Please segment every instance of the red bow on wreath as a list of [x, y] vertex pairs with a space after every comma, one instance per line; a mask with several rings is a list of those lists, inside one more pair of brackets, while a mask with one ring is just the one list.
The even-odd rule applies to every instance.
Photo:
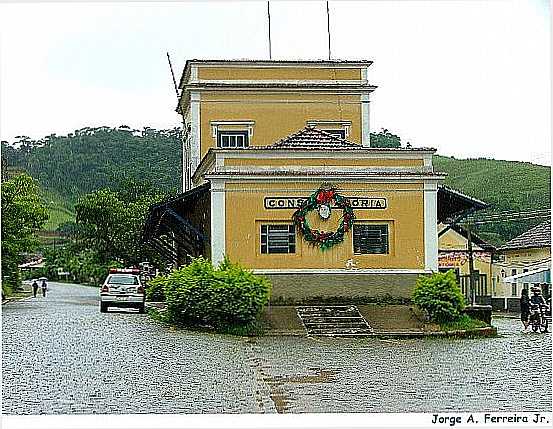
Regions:
[[322, 190], [317, 194], [316, 199], [317, 203], [320, 204], [329, 202], [333, 199], [334, 195], [334, 190]]

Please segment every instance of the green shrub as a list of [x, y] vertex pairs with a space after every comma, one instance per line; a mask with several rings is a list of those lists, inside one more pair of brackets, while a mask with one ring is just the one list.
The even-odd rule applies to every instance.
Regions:
[[166, 276], [160, 275], [148, 281], [146, 287], [146, 298], [148, 301], [159, 302], [165, 301], [165, 297], [164, 288], [167, 281]]
[[218, 268], [214, 268], [209, 260], [200, 257], [194, 260], [188, 266], [175, 270], [165, 277], [157, 277], [157, 282], [162, 283], [167, 306], [167, 317], [170, 322], [179, 325], [196, 325], [207, 324], [223, 331], [225, 327], [247, 325], [253, 323], [268, 301], [270, 290], [270, 283], [264, 278], [253, 274], [239, 265], [231, 263], [227, 258]]
[[435, 273], [429, 276], [422, 276], [418, 278], [416, 287], [413, 293], [413, 303], [426, 312], [432, 321], [439, 323], [451, 322], [458, 319], [465, 305], [464, 297], [457, 283], [454, 272], [451, 270], [445, 273]]

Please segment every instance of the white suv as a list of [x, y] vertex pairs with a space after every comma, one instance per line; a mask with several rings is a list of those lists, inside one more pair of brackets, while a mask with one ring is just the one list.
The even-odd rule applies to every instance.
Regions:
[[145, 291], [139, 276], [139, 270], [129, 269], [112, 269], [107, 277], [100, 290], [100, 312], [107, 312], [108, 307], [112, 306], [117, 307], [126, 307], [137, 308], [141, 314], [145, 312]]

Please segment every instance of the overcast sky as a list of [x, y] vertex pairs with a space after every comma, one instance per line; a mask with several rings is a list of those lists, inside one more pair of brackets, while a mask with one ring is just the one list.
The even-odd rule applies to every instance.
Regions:
[[[435, 146], [440, 154], [465, 158], [478, 156], [551, 164], [551, 148], [550, 5], [548, 0], [506, 1], [476, 1], [331, 1], [332, 57], [343, 59], [372, 59], [369, 80], [378, 86], [371, 103], [371, 131], [387, 128], [415, 146]], [[186, 58], [268, 58], [266, 1], [243, 2], [97, 3], [0, 4], [0, 138], [11, 141], [19, 134], [37, 138], [53, 133], [61, 135], [86, 126], [173, 127], [180, 123], [174, 109], [176, 102], [165, 54], [169, 50], [179, 78]], [[295, 2], [271, 1], [273, 59], [324, 59], [327, 55], [326, 8], [324, 1]]]

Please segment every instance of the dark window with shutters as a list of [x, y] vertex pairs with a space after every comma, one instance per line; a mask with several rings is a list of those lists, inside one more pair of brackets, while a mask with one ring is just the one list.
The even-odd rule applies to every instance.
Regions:
[[283, 224], [265, 224], [261, 226], [261, 254], [272, 254], [295, 253], [296, 242], [295, 235], [295, 225]]
[[243, 148], [248, 147], [249, 143], [249, 136], [247, 131], [218, 131], [217, 136], [217, 147], [222, 148]]
[[389, 242], [388, 225], [353, 224], [353, 245], [355, 254], [389, 254]]

